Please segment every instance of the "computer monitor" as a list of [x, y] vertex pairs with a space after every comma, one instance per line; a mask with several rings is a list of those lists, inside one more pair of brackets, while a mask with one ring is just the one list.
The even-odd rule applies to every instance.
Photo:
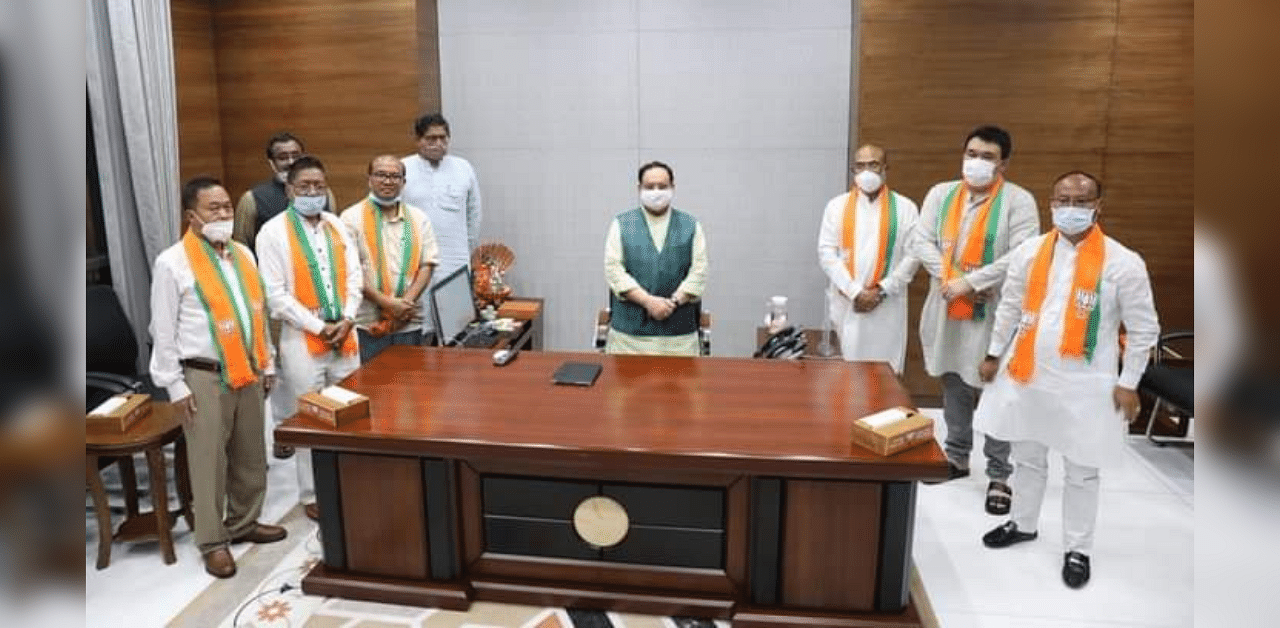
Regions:
[[450, 274], [430, 289], [429, 296], [434, 326], [441, 345], [448, 346], [458, 343], [465, 334], [468, 325], [478, 318], [473, 292], [473, 284], [468, 267], [464, 265]]

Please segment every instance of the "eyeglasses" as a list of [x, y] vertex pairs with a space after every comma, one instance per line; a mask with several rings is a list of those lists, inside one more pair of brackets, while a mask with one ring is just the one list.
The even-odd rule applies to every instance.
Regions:
[[1082, 206], [1091, 207], [1100, 201], [1100, 197], [1092, 197], [1084, 198], [1056, 197], [1050, 200], [1051, 207]]
[[315, 196], [325, 194], [328, 189], [326, 184], [315, 184], [305, 185], [291, 184], [295, 194], [302, 196]]
[[405, 176], [399, 173], [379, 172], [371, 173], [370, 177], [389, 182], [396, 182], [404, 180]]

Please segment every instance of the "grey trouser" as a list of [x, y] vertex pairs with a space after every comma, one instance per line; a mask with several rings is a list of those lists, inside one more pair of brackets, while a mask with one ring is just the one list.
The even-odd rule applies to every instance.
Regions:
[[[947, 431], [944, 449], [948, 460], [958, 468], [965, 469], [969, 468], [969, 456], [973, 446], [973, 416], [980, 389], [967, 385], [958, 373], [948, 372], [942, 375], [944, 415]], [[1011, 445], [1007, 442], [984, 435], [984, 453], [987, 459], [986, 474], [991, 480], [1006, 481], [1013, 471], [1009, 461]]]

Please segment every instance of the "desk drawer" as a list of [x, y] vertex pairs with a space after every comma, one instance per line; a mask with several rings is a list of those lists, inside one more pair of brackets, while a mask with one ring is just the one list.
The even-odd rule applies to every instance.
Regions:
[[489, 552], [530, 556], [540, 556], [594, 560], [599, 558], [599, 551], [580, 539], [571, 522], [517, 517], [486, 515], [484, 519], [485, 533], [485, 549]]
[[633, 526], [654, 526], [688, 528], [704, 530], [722, 530], [724, 526], [724, 505], [725, 495], [722, 489], [708, 488], [672, 487], [614, 484], [605, 483], [602, 487], [601, 493], [616, 500], [624, 507]]
[[493, 476], [482, 478], [483, 510], [484, 515], [498, 515], [571, 521], [575, 509], [582, 500], [599, 493], [599, 483]]
[[718, 530], [700, 530], [684, 528], [664, 528], [633, 525], [622, 542], [616, 546], [602, 550], [601, 559], [611, 562], [716, 569], [724, 569], [724, 534]]

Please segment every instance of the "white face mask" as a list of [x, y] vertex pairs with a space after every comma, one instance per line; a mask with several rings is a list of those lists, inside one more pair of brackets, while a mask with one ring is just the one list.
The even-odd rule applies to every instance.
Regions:
[[371, 195], [371, 199], [377, 204], [384, 207], [394, 206], [401, 202], [401, 194], [390, 198], [385, 198], [379, 197], [376, 193]]
[[880, 174], [870, 170], [863, 170], [855, 175], [855, 182], [859, 189], [865, 193], [870, 194], [880, 189], [883, 184], [883, 178]]
[[219, 220], [204, 223], [200, 233], [209, 241], [213, 243], [224, 244], [230, 240], [233, 230], [233, 220]]
[[967, 158], [963, 161], [962, 170], [964, 180], [971, 186], [980, 187], [987, 185], [994, 179], [995, 171], [995, 164], [988, 160], [977, 158]]
[[1076, 235], [1085, 231], [1094, 224], [1095, 210], [1087, 207], [1069, 206], [1052, 208], [1052, 217], [1055, 228], [1067, 235]]
[[673, 195], [673, 190], [670, 188], [662, 189], [643, 189], [640, 193], [640, 199], [643, 206], [650, 210], [656, 211], [661, 210], [669, 206]]
[[327, 196], [296, 196], [293, 200], [293, 207], [302, 215], [308, 217], [313, 217], [319, 215], [323, 210], [327, 201]]

